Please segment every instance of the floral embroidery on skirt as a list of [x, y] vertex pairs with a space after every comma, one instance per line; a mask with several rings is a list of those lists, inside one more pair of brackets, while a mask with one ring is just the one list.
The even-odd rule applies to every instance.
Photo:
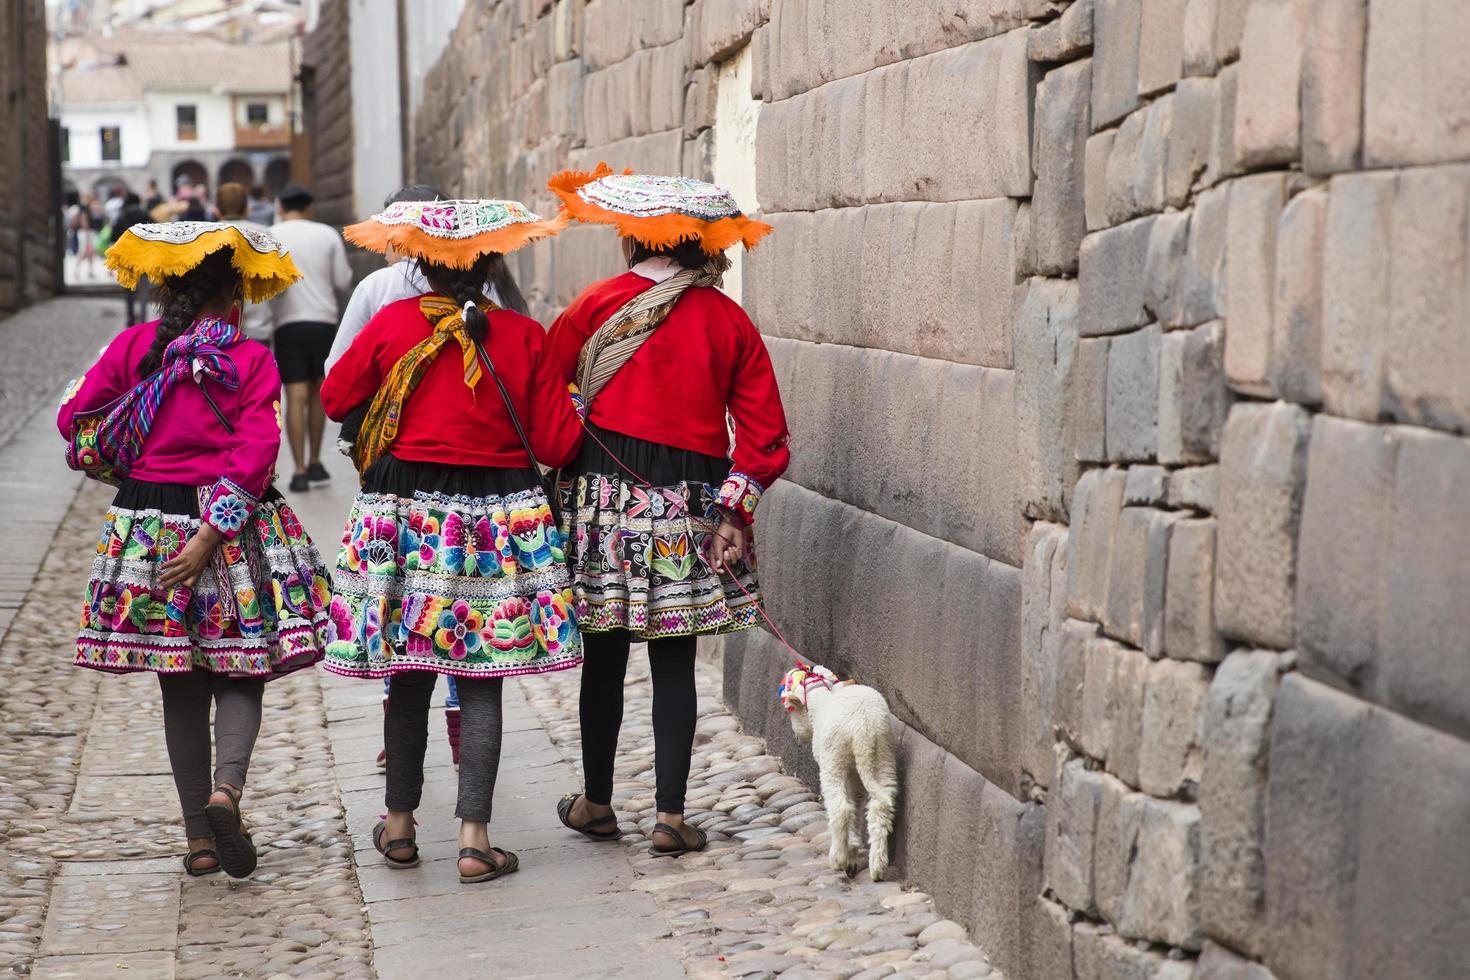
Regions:
[[624, 629], [641, 639], [739, 631], [759, 625], [759, 587], [754, 570], [738, 562], [734, 581], [711, 570], [702, 558], [721, 519], [714, 505], [728, 462], [593, 428], [592, 432], [623, 462], [657, 487], [620, 475], [619, 466], [602, 447], [589, 438], [574, 469], [578, 475], [562, 483], [561, 490], [579, 622], [588, 633]]
[[178, 585], [167, 589], [158, 584], [162, 563], [176, 556], [200, 526], [198, 488], [127, 480], [107, 513], [82, 610], [75, 664], [108, 671], [186, 672], [197, 667], [229, 675], [273, 678], [320, 661], [326, 637], [330, 587], [326, 567], [294, 513], [278, 494], [270, 493], [254, 512], [241, 520], [242, 530], [234, 540], [222, 544], [192, 590]]
[[[359, 495], [349, 516], [338, 558], [326, 666], [333, 673], [380, 678], [398, 670], [429, 670], [461, 677], [500, 677], [565, 669], [581, 664], [582, 650], [561, 536], [553, 524], [549, 502], [539, 486], [514, 489], [506, 493], [454, 494], [417, 490], [412, 493], [366, 492]], [[399, 475], [425, 468], [389, 457], [386, 465]]]

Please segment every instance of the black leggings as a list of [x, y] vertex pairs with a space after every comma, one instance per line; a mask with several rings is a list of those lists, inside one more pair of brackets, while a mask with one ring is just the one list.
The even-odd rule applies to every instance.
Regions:
[[[658, 812], [683, 814], [697, 715], [695, 672], [696, 636], [649, 640], [648, 645], [653, 691], [652, 711], [655, 748], [656, 805]], [[586, 799], [593, 804], [611, 805], [615, 756], [624, 707], [624, 681], [631, 641], [628, 631], [618, 630], [609, 633], [583, 633], [585, 657], [581, 682], [580, 715]]]
[[[184, 818], [186, 835], [194, 839], [214, 836], [204, 813], [212, 787], [227, 784], [243, 791], [248, 767], [261, 724], [264, 680], [232, 677], [197, 668], [186, 673], [158, 675], [162, 698], [166, 744]], [[215, 708], [213, 740], [210, 731], [211, 702]], [[212, 741], [215, 755], [212, 784], [210, 768]]]
[[[418, 670], [393, 673], [390, 680], [388, 706], [384, 720], [384, 743], [386, 755], [386, 807], [393, 812], [415, 811], [421, 802], [430, 703], [438, 674]], [[461, 748], [456, 817], [471, 822], [489, 822], [501, 753], [502, 725], [501, 700], [503, 682], [501, 678], [458, 678], [456, 685], [461, 705]]]

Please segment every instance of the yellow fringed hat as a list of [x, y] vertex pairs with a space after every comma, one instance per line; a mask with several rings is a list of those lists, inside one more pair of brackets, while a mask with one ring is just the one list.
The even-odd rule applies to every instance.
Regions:
[[706, 254], [713, 256], [740, 242], [749, 250], [773, 229], [769, 224], [746, 217], [726, 189], [693, 178], [614, 172], [605, 162], [591, 172], [564, 171], [552, 177], [547, 186], [562, 200], [564, 214], [585, 222], [614, 225], [621, 236], [631, 237], [653, 249], [695, 240]]
[[223, 248], [232, 249], [232, 265], [243, 277], [245, 299], [251, 302], [262, 302], [282, 292], [301, 277], [286, 245], [268, 235], [223, 223], [183, 221], [164, 223], [141, 223], [132, 226], [107, 249], [106, 264], [124, 288], [133, 289], [143, 275], [156, 282], [185, 273], [199, 265], [205, 257]]
[[360, 247], [382, 253], [391, 248], [398, 254], [462, 269], [469, 268], [480, 257], [491, 252], [505, 254], [560, 232], [569, 221], [564, 216], [546, 220], [517, 201], [481, 199], [422, 202], [403, 201], [392, 204], [382, 212], [344, 229], [344, 238]]

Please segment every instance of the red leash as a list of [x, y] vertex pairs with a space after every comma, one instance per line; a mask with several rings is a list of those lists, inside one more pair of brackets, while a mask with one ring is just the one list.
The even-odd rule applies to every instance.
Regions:
[[[798, 653], [764, 609], [761, 603], [733, 574], [729, 574], [729, 579], [751, 603], [774, 634], [791, 654], [797, 667], [807, 669], [806, 665]], [[655, 484], [641, 476], [616, 455], [584, 422], [584, 431], [613, 461], [638, 483], [650, 490], [655, 489]], [[696, 556], [706, 568], [718, 578], [720, 574], [707, 560], [703, 552]]]

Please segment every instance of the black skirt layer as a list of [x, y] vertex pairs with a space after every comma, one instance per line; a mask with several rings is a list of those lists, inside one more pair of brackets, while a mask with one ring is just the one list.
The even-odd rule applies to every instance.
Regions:
[[[112, 507], [133, 511], [158, 511], [164, 514], [182, 516], [198, 519], [200, 515], [198, 488], [187, 484], [155, 482], [129, 478], [121, 484], [113, 501]], [[274, 502], [283, 499], [274, 486], [269, 486], [263, 496], [263, 501]]]
[[369, 494], [389, 494], [411, 500], [418, 492], [472, 498], [509, 495], [542, 487], [535, 473], [528, 468], [513, 468], [455, 465], [441, 463], [401, 460], [390, 453], [382, 456], [366, 471], [362, 491]]
[[674, 486], [684, 482], [709, 485], [717, 489], [722, 485], [730, 470], [730, 460], [669, 446], [606, 430], [589, 423], [585, 426], [587, 435], [576, 460], [568, 470], [572, 476], [607, 475], [657, 487]]

